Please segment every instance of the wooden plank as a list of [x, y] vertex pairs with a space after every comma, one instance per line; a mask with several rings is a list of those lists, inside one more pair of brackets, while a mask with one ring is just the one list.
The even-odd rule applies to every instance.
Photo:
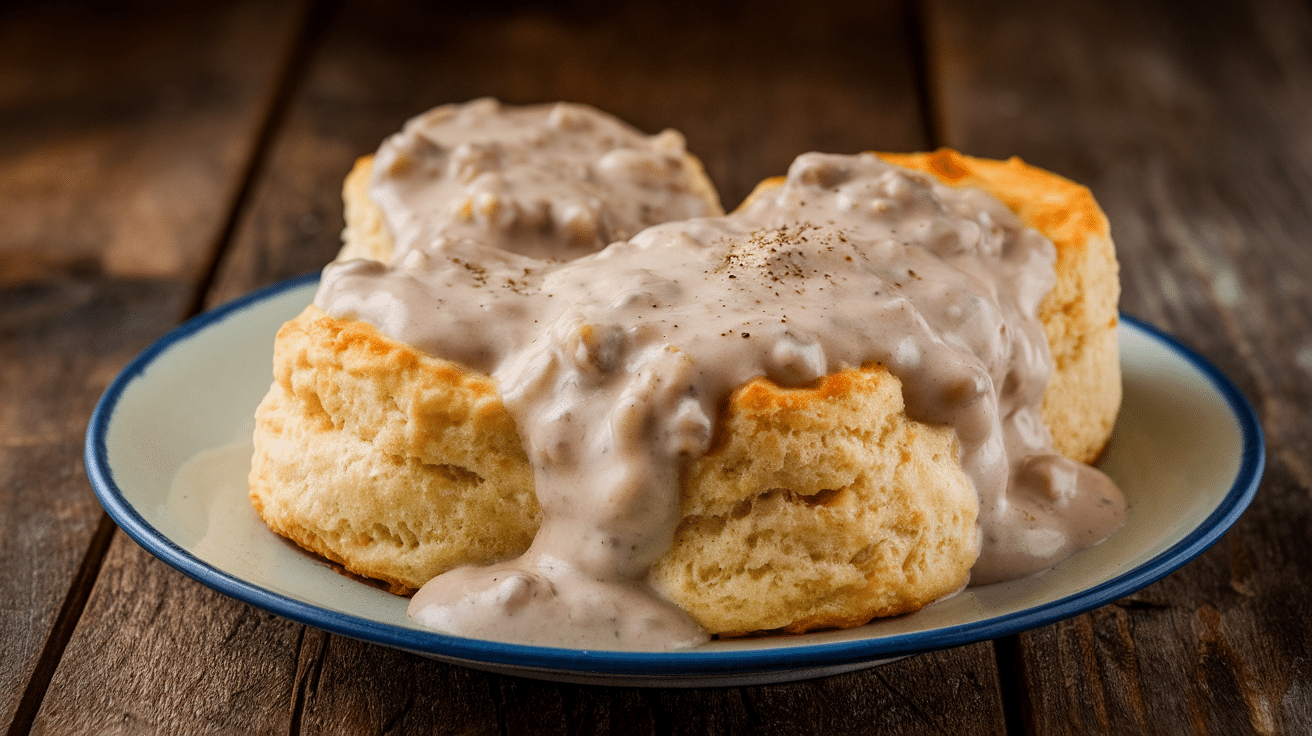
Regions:
[[978, 661], [993, 658], [988, 643], [931, 654], [856, 673], [789, 684], [735, 688], [685, 689], [645, 689], [622, 687], [584, 687], [489, 674], [312, 631], [306, 638], [320, 643], [302, 647], [303, 660], [297, 688], [302, 694], [303, 709], [299, 717], [301, 734], [409, 734], [524, 733], [547, 734], [657, 733], [723, 734], [738, 733], [805, 734], [1003, 732], [996, 705], [997, 686], [990, 674], [980, 678]]
[[[0, 14], [0, 205], [6, 221], [0, 236], [0, 461], [0, 631], [6, 646], [0, 660], [0, 724], [19, 734], [31, 723], [114, 532], [88, 485], [82, 461], [83, 438], [94, 403], [114, 375], [131, 357], [185, 316], [208, 269], [217, 237], [230, 213], [277, 76], [277, 60], [295, 21], [294, 8], [248, 3], [201, 9], [143, 3], [121, 12], [95, 12], [65, 4], [7, 5]], [[74, 700], [102, 685], [94, 680], [65, 697]]]
[[934, 2], [928, 21], [945, 142], [985, 156], [1018, 155], [1089, 184], [1108, 212], [1122, 261], [1123, 307], [1179, 335], [1237, 381], [1259, 411], [1269, 445], [1269, 467], [1255, 503], [1232, 532], [1200, 559], [1142, 593], [1092, 614], [1021, 637], [1021, 653], [1033, 730], [1040, 732], [1300, 732], [1312, 724], [1307, 609], [1312, 553], [1305, 540], [1312, 521], [1309, 400], [1312, 396], [1312, 303], [1308, 298], [1312, 256], [1303, 245], [1312, 234], [1308, 205], [1312, 104], [1312, 16], [1304, 5], [1274, 2], [1157, 3], [997, 2], [965, 4]]
[[0, 64], [6, 79], [0, 90], [0, 166], [0, 207], [6, 214], [6, 226], [0, 234], [0, 270], [6, 282], [28, 281], [68, 271], [151, 278], [191, 277], [205, 268], [250, 154], [251, 135], [266, 108], [281, 49], [251, 29], [286, 27], [289, 8], [246, 3], [229, 9], [202, 11], [146, 2], [125, 13], [54, 4], [9, 6], [0, 25]]
[[[108, 733], [287, 734], [291, 720], [287, 684], [293, 680], [304, 627], [225, 597], [174, 572], [119, 532], [114, 541], [94, 587], [83, 618], [64, 656], [32, 730], [35, 734]], [[263, 656], [232, 657], [228, 650], [234, 645]]]
[[[0, 288], [0, 439], [0, 610], [0, 635], [5, 643], [0, 662], [0, 724], [19, 718], [30, 721], [69, 629], [76, 619], [62, 614], [85, 600], [85, 590], [70, 589], [71, 585], [89, 586], [99, 559], [85, 560], [89, 552], [101, 556], [112, 528], [90, 490], [82, 460], [83, 435], [95, 402], [110, 380], [133, 354], [172, 325], [191, 298], [190, 286], [164, 282], [67, 278]], [[53, 633], [58, 640], [45, 656]], [[84, 565], [90, 578], [81, 580]]]
[[[217, 304], [257, 286], [322, 266], [339, 248], [341, 180], [354, 158], [373, 149], [407, 117], [440, 103], [490, 95], [514, 102], [576, 99], [613, 112], [650, 131], [673, 126], [683, 131], [732, 206], [761, 178], [782, 172], [794, 155], [809, 150], [917, 149], [926, 145], [900, 3], [859, 6], [823, 3], [811, 13], [778, 14], [751, 4], [658, 6], [593, 4], [581, 10], [459, 7], [431, 11], [400, 3], [347, 3], [339, 11], [270, 156], [209, 300]], [[798, 684], [697, 690], [641, 690], [536, 682], [453, 667], [396, 651], [310, 632], [293, 692], [294, 726], [306, 733], [601, 732], [607, 731], [729, 733], [776, 729], [803, 733], [823, 723], [836, 732], [861, 732], [878, 726], [884, 732], [1002, 731], [1003, 718], [992, 648], [987, 644], [917, 658], [875, 670]], [[225, 655], [234, 659], [255, 656], [235, 641]]]

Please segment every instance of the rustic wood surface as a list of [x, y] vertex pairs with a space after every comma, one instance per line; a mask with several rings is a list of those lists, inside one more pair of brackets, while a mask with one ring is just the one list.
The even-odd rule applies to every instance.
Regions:
[[[0, 722], [10, 734], [43, 733], [1302, 733], [1312, 730], [1312, 544], [1312, 247], [1312, 8], [1276, 0], [1163, 3], [1014, 0], [772, 3], [343, 3], [93, 4], [0, 5], [0, 638]], [[166, 567], [117, 530], [95, 501], [82, 464], [82, 438], [96, 398], [131, 357], [185, 317], [266, 284], [319, 268], [338, 247], [341, 179], [355, 157], [370, 151], [407, 117], [439, 103], [489, 95], [516, 102], [570, 99], [598, 105], [649, 131], [680, 128], [730, 206], [801, 151], [909, 150], [948, 144], [987, 157], [1017, 155], [1090, 185], [1110, 216], [1122, 264], [1123, 309], [1169, 331], [1220, 367], [1255, 404], [1268, 440], [1268, 468], [1253, 506], [1215, 547], [1161, 582], [1091, 613], [1029, 632], [818, 680], [758, 687], [653, 689], [569, 685], [483, 673], [324, 633], [227, 598]]]
[[139, 4], [123, 15], [58, 4], [0, 9], [0, 244], [0, 586], [0, 718], [21, 733], [33, 719], [98, 572], [115, 530], [88, 490], [81, 448], [87, 420], [98, 396], [127, 360], [192, 311], [235, 205], [277, 88], [290, 44], [300, 31], [296, 8], [247, 3], [191, 10]]

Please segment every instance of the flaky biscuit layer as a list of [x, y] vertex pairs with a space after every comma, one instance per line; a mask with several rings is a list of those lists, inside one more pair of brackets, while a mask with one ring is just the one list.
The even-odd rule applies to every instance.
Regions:
[[[767, 629], [801, 630], [861, 624], [873, 617], [910, 612], [963, 586], [977, 554], [975, 493], [959, 463], [954, 433], [906, 418], [899, 380], [877, 365], [828, 376], [816, 387], [788, 389], [759, 378], [734, 392], [720, 417], [714, 446], [683, 478], [683, 515], [673, 547], [652, 571], [651, 582], [712, 633], [738, 634]], [[364, 322], [336, 320], [312, 306], [280, 330], [275, 346], [276, 381], [257, 413], [256, 452], [250, 482], [253, 504], [272, 529], [360, 575], [385, 581], [395, 592], [409, 592], [450, 567], [514, 556], [526, 550], [539, 524], [532, 474], [514, 426], [488, 378], [389, 339]]]

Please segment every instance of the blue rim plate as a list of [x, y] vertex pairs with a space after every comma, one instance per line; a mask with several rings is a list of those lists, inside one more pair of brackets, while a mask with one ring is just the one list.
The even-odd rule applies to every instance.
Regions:
[[1122, 413], [1101, 467], [1119, 483], [1131, 504], [1127, 524], [1103, 544], [1080, 553], [1047, 572], [1018, 581], [974, 587], [912, 615], [842, 631], [715, 642], [694, 650], [668, 653], [626, 653], [532, 647], [448, 636], [414, 626], [405, 618], [405, 600], [346, 577], [268, 531], [251, 510], [244, 491], [253, 411], [271, 382], [272, 339], [278, 327], [312, 300], [318, 275], [308, 275], [260, 290], [181, 324], [133, 360], [108, 388], [92, 416], [85, 445], [88, 474], [102, 504], [127, 535], [172, 567], [225, 594], [296, 621], [331, 632], [481, 669], [563, 681], [656, 686], [710, 686], [795, 680], [869, 667], [909, 655], [1008, 635], [1074, 616], [1135, 592], [1187, 563], [1215, 542], [1237, 519], [1256, 492], [1264, 464], [1264, 441], [1251, 405], [1215, 367], [1170, 337], [1134, 318], [1124, 317], [1119, 331], [1125, 391]]

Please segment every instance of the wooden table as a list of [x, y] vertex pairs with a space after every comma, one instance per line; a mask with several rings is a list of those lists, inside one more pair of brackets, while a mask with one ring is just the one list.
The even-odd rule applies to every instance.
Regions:
[[[113, 11], [73, 3], [0, 9], [0, 640], [0, 719], [11, 733], [924, 733], [1297, 733], [1312, 730], [1312, 582], [1312, 301], [1312, 8], [1278, 0], [1171, 3], [1053, 1], [725, 3], [368, 3], [138, 3]], [[489, 94], [514, 103], [566, 99], [595, 104], [649, 131], [680, 128], [731, 205], [802, 151], [912, 150], [948, 145], [982, 156], [1019, 156], [1090, 185], [1110, 216], [1122, 263], [1123, 309], [1172, 333], [1220, 367], [1255, 404], [1269, 444], [1268, 467], [1255, 501], [1236, 527], [1196, 561], [1139, 593], [1069, 621], [855, 673], [784, 685], [676, 690], [574, 686], [488, 674], [326, 634], [222, 596], [163, 565], [116, 529], [94, 499], [81, 458], [85, 428], [96, 398], [131, 357], [184, 318], [265, 284], [319, 268], [336, 251], [342, 220], [338, 186], [350, 163], [412, 115], [436, 104]]]

